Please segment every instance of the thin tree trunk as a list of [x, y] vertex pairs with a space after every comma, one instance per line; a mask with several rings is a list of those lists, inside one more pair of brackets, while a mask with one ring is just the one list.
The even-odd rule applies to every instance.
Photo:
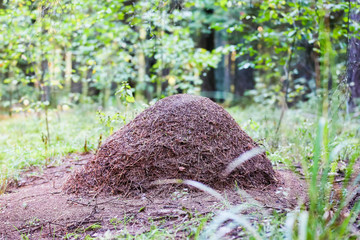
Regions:
[[[80, 72], [81, 76], [82, 82], [81, 80], [82, 86], [81, 97], [80, 99], [81, 103], [85, 103], [87, 102], [87, 98], [89, 90], [89, 86], [88, 79], [89, 79], [88, 75], [91, 73], [91, 69], [86, 68], [88, 67], [83, 67], [85, 68]], [[71, 84], [71, 79], [70, 82]]]
[[[215, 96], [214, 96], [216, 100], [220, 100], [221, 101], [225, 100], [226, 96], [227, 91], [228, 93], [228, 88], [226, 85], [229, 81], [230, 74], [229, 76], [228, 71], [228, 59], [227, 61], [228, 55], [226, 55], [221, 57], [221, 60], [218, 65], [217, 69], [215, 69], [215, 83], [216, 89]], [[215, 33], [215, 47], [225, 46], [227, 42], [226, 42], [225, 38], [226, 32], [222, 30]]]
[[231, 78], [231, 56], [230, 54], [226, 54], [224, 57], [224, 72], [223, 89], [226, 99], [226, 93], [228, 93], [230, 92]]
[[137, 100], [143, 100], [145, 95], [145, 89], [146, 85], [145, 81], [146, 71], [146, 64], [144, 50], [143, 52], [142, 45], [143, 42], [146, 38], [146, 30], [142, 27], [140, 27], [139, 32], [140, 37], [139, 47], [137, 51], [138, 63], [138, 79], [136, 87], [137, 89], [136, 93], [138, 93], [135, 96]]
[[[207, 96], [213, 99], [214, 100], [213, 96], [208, 95], [208, 93], [212, 93], [216, 90], [215, 81], [215, 68], [211, 68], [201, 77], [203, 81], [201, 89], [205, 94]], [[215, 30], [211, 29], [209, 33], [203, 33], [199, 30], [200, 31], [199, 35], [200, 35], [198, 42], [198, 47], [204, 48], [205, 49], [209, 51], [211, 51], [216, 48], [215, 47]]]
[[[42, 90], [41, 84], [42, 76], [42, 57], [41, 42], [38, 40], [36, 44], [36, 61], [34, 69], [35, 71], [36, 79], [34, 83], [35, 87], [36, 91], [37, 89], [37, 94], [38, 100], [40, 100], [41, 102], [42, 96], [41, 92]], [[42, 7], [40, 3], [37, 10], [38, 12], [36, 21], [39, 22], [43, 21], [42, 20]], [[41, 37], [42, 31], [42, 26], [38, 32], [39, 33]]]
[[105, 85], [107, 86], [104, 86], [103, 93], [103, 104], [102, 104], [104, 109], [108, 108], [107, 107], [107, 105], [109, 101], [111, 93], [111, 82]]
[[[359, 37], [359, 32], [353, 32], [355, 33], [349, 32], [350, 36], [348, 50], [348, 67], [347, 71], [348, 81], [350, 87], [351, 95], [349, 101], [350, 107], [350, 111], [355, 107], [356, 103], [360, 97], [360, 40], [356, 37]], [[350, 0], [351, 5], [357, 5], [349, 10], [350, 18], [350, 23], [356, 24], [360, 23], [359, 1], [355, 0]]]
[[50, 85], [50, 76], [46, 76], [46, 74], [48, 71], [49, 70], [48, 65], [48, 60], [43, 60], [41, 64], [41, 73], [42, 71], [41, 78], [42, 92], [42, 96], [41, 101], [44, 102], [50, 102], [50, 96], [51, 92]]
[[48, 82], [51, 95], [49, 95], [49, 98], [51, 106], [56, 107], [57, 105], [57, 89], [59, 88], [61, 80], [60, 67], [60, 62], [61, 50], [58, 48], [54, 46], [54, 48], [52, 51], [52, 55], [49, 66], [49, 82]]
[[65, 54], [65, 90], [66, 94], [69, 94], [71, 91], [71, 85], [72, 67], [72, 53], [71, 51], [67, 51]]
[[235, 89], [235, 95], [238, 96], [244, 96], [245, 91], [247, 90], [254, 89], [255, 87], [254, 73], [254, 69], [250, 67], [245, 69], [239, 69], [238, 65], [243, 61], [249, 58], [249, 56], [241, 56], [243, 57], [238, 57], [235, 62], [235, 77], [234, 81]]
[[9, 94], [10, 92], [9, 101], [9, 105], [8, 110], [9, 108], [8, 112], [10, 117], [12, 116], [12, 109], [13, 93], [13, 73], [11, 69], [11, 68], [10, 66], [9, 76], [10, 80], [9, 87]]
[[320, 56], [318, 52], [314, 51], [313, 53], [314, 57], [314, 62], [315, 76], [315, 80], [316, 88], [317, 90], [321, 89], [321, 75], [320, 66], [320, 62], [319, 60]]

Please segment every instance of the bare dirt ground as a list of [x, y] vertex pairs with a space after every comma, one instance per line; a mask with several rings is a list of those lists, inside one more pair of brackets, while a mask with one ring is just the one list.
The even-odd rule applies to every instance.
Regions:
[[[22, 181], [15, 186], [9, 187], [6, 193], [0, 196], [0, 239], [18, 239], [25, 235], [30, 239], [58, 239], [65, 238], [66, 234], [75, 233], [83, 237], [87, 235], [94, 237], [99, 237], [104, 235], [107, 230], [121, 235], [125, 226], [127, 231], [132, 234], [139, 234], [148, 231], [152, 225], [162, 228], [173, 228], [173, 226], [180, 226], [192, 220], [195, 215], [200, 216], [208, 214], [222, 208], [223, 204], [213, 197], [203, 192], [190, 191], [186, 186], [175, 192], [158, 195], [149, 193], [130, 198], [123, 198], [119, 196], [110, 196], [98, 195], [96, 198], [64, 194], [61, 188], [63, 184], [72, 171], [82, 166], [93, 156], [92, 154], [80, 155], [74, 154], [64, 158], [59, 166], [46, 168], [41, 174], [34, 175], [34, 171], [25, 173]], [[278, 185], [260, 189], [245, 190], [251, 197], [261, 203], [265, 207], [281, 212], [296, 207], [305, 197], [306, 189], [305, 182], [289, 170], [278, 170], [280, 180]], [[241, 196], [235, 191], [225, 190], [222, 194], [230, 203], [235, 205], [247, 200], [245, 196]], [[188, 234], [186, 228], [178, 228], [174, 236], [181, 239]]]

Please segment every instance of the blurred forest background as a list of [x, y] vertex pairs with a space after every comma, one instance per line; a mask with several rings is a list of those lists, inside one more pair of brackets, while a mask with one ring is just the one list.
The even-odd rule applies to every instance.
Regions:
[[10, 1], [0, 0], [0, 107], [3, 112], [11, 113], [24, 110], [70, 107], [75, 104], [96, 103], [104, 108], [137, 100], [148, 101], [177, 93], [193, 93], [200, 94], [221, 102], [241, 102], [247, 104], [252, 102], [288, 107], [310, 99], [314, 96], [324, 96], [338, 91], [344, 99], [342, 107], [348, 111], [355, 111], [357, 100], [360, 96], [360, 76], [359, 3], [355, 0], [344, 1], [276, 0], [263, 1], [251, 0], [240, 1], [230, 0], [163, 0], [139, 1], [121, 0], [116, 1], [76, 0], [14, 0]]
[[[299, 206], [292, 211], [286, 208], [283, 212], [276, 208], [269, 218], [259, 211], [258, 223], [255, 227], [261, 237], [252, 239], [306, 239], [358, 239], [360, 226], [360, 189], [359, 184], [360, 126], [360, 0], [151, 0], [0, 0], [0, 195], [13, 186], [23, 186], [25, 176], [36, 176], [43, 167], [59, 166], [68, 159], [67, 154], [97, 152], [104, 139], [129, 121], [147, 106], [164, 97], [178, 93], [188, 93], [206, 96], [222, 104], [246, 132], [264, 149], [275, 169], [289, 169], [307, 181], [309, 205], [299, 198]], [[189, 237], [198, 236], [209, 219], [196, 217], [189, 225], [199, 227], [190, 229]], [[220, 226], [245, 229], [226, 220]], [[281, 189], [279, 201], [288, 194]], [[250, 209], [239, 205], [234, 211]], [[165, 239], [154, 235], [153, 239]], [[46, 230], [51, 225], [46, 221]], [[254, 218], [250, 214], [251, 224]]]

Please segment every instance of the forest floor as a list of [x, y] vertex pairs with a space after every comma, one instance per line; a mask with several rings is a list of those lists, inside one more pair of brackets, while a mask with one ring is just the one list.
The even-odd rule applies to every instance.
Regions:
[[[41, 171], [35, 168], [22, 173], [22, 181], [7, 188], [6, 193], [0, 196], [0, 239], [57, 239], [61, 238], [70, 239], [88, 239], [115, 236], [121, 236], [125, 238], [133, 236], [153, 236], [163, 231], [171, 235], [171, 239], [190, 237], [192, 230], [196, 236], [202, 228], [201, 222], [209, 220], [215, 212], [224, 208], [224, 203], [204, 192], [192, 191], [186, 188], [180, 188], [178, 191], [159, 196], [150, 193], [131, 198], [123, 198], [119, 196], [108, 196], [100, 195], [95, 198], [64, 194], [61, 188], [71, 172], [84, 165], [94, 155], [90, 154], [71, 154], [61, 160], [61, 164], [47, 167]], [[305, 181], [301, 179], [290, 170], [278, 170], [281, 179], [279, 184], [262, 190], [246, 190], [246, 194], [242, 194], [237, 191], [227, 190], [221, 193], [231, 206], [244, 202], [258, 202], [265, 209], [279, 213], [285, 212], [298, 206], [301, 201], [305, 201], [307, 191]], [[229, 239], [231, 234], [238, 233], [229, 233]]]
[[[233, 190], [225, 190], [220, 193], [227, 202], [221, 201], [205, 192], [195, 191], [183, 184], [175, 191], [168, 190], [159, 195], [151, 192], [134, 197], [110, 196], [99, 195], [95, 198], [65, 194], [61, 188], [73, 171], [84, 166], [94, 155], [81, 152], [95, 152], [101, 142], [111, 134], [111, 128], [116, 130], [123, 126], [123, 122], [102, 123], [92, 107], [75, 109], [64, 112], [55, 111], [49, 112], [49, 125], [51, 144], [47, 144], [43, 140], [46, 135], [46, 123], [43, 113], [19, 114], [4, 118], [0, 114], [0, 239], [184, 239], [198, 239], [211, 232], [215, 225], [217, 233], [225, 233], [228, 239], [249, 237], [249, 228], [241, 228], [239, 223], [226, 220], [219, 226], [214, 223], [222, 216], [242, 216], [261, 238], [281, 239], [285, 237], [288, 220], [293, 216], [293, 220], [303, 216], [297, 213], [308, 213], [306, 201], [309, 194], [302, 170], [309, 172], [314, 154], [316, 136], [319, 120], [311, 104], [287, 110], [280, 128], [277, 130], [280, 114], [280, 110], [258, 105], [242, 109], [237, 106], [227, 109], [246, 133], [266, 149], [266, 153], [274, 168], [280, 175], [280, 184], [264, 189], [253, 189], [241, 190], [234, 186]], [[340, 146], [342, 150], [337, 152], [340, 148], [334, 148], [338, 166], [333, 172], [334, 184], [328, 180], [327, 185], [332, 190], [329, 199], [319, 198], [320, 206], [333, 206], [333, 195], [341, 194], [341, 186], [349, 170], [347, 166], [352, 170], [352, 181], [358, 176], [360, 169], [358, 136], [360, 123], [358, 116], [339, 114], [339, 119], [332, 123], [332, 129], [336, 137], [331, 142], [332, 146]], [[345, 232], [335, 236], [359, 236], [360, 218]], [[309, 220], [322, 221], [324, 216], [310, 213]], [[322, 225], [324, 233], [343, 230]], [[143, 109], [139, 108], [129, 113], [128, 122]], [[296, 236], [298, 219], [292, 230]], [[105, 113], [109, 116], [114, 116], [116, 110]], [[350, 165], [351, 159], [357, 159], [354, 165]], [[332, 209], [324, 213], [333, 214]], [[347, 186], [352, 186], [351, 180]], [[308, 233], [314, 232], [309, 228]], [[356, 198], [360, 197], [359, 191]]]

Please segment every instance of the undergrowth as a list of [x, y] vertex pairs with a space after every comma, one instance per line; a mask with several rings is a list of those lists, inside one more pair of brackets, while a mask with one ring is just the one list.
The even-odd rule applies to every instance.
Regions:
[[[187, 224], [180, 226], [173, 226], [174, 229], [164, 229], [153, 226], [149, 231], [138, 236], [133, 236], [129, 233], [115, 235], [108, 233], [104, 235], [104, 239], [113, 237], [119, 239], [174, 239], [179, 231], [185, 232], [188, 238], [195, 239], [243, 238], [248, 239], [358, 239], [358, 218], [360, 210], [359, 202], [352, 201], [354, 196], [359, 190], [359, 179], [354, 174], [355, 166], [360, 154], [360, 119], [338, 111], [336, 118], [318, 117], [314, 109], [305, 105], [296, 109], [288, 109], [279, 129], [277, 127], [281, 111], [262, 106], [250, 106], [245, 109], [234, 107], [227, 109], [244, 130], [265, 149], [275, 168], [287, 168], [296, 171], [301, 169], [309, 188], [308, 194], [309, 200], [308, 204], [300, 202], [297, 208], [288, 212], [270, 211], [255, 201], [235, 206], [225, 206], [226, 210], [216, 212], [215, 216], [197, 217]], [[41, 140], [45, 130], [45, 122], [43, 118], [36, 115], [14, 117], [10, 119], [1, 120], [0, 151], [1, 174], [0, 179], [0, 191], [4, 191], [6, 182], [10, 179], [17, 178], [22, 170], [34, 166], [44, 166], [48, 164], [55, 164], [59, 158], [69, 153], [95, 150], [99, 143], [99, 135], [104, 134], [103, 139], [112, 131], [122, 126], [123, 120], [110, 122], [116, 111], [106, 113], [110, 120], [105, 125], [101, 125], [94, 111], [76, 109], [59, 115], [54, 112], [49, 113], [51, 140], [48, 146]], [[243, 214], [249, 206], [259, 208], [254, 214]]]
[[[95, 107], [90, 106], [81, 106], [83, 107], [60, 112], [57, 110], [50, 111], [48, 116], [49, 124], [50, 139], [47, 139], [46, 128], [46, 120], [43, 112], [31, 113], [19, 113], [10, 118], [6, 118], [0, 121], [0, 194], [4, 191], [8, 182], [19, 179], [22, 171], [37, 167], [40, 169], [44, 166], [59, 164], [61, 159], [68, 154], [73, 153], [81, 153], [95, 150], [104, 138], [108, 136], [112, 128], [120, 128], [124, 123], [124, 121], [116, 121], [106, 120], [106, 124], [96, 113]], [[117, 114], [115, 110], [110, 110], [110, 114]]]

